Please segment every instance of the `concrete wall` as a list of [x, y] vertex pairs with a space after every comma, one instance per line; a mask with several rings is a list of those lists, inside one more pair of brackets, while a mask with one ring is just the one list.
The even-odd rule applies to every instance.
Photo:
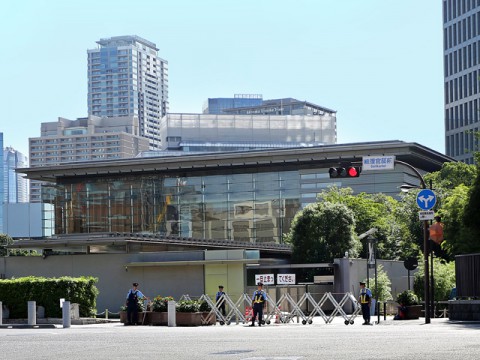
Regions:
[[[205, 293], [214, 298], [216, 293], [218, 292], [218, 285], [224, 285], [224, 291], [235, 300], [244, 292], [245, 286], [245, 278], [244, 263], [230, 263], [228, 264], [219, 264], [205, 265]], [[244, 260], [245, 250], [216, 250], [205, 252], [205, 260], [219, 260], [223, 259], [230, 260]]]
[[[365, 280], [367, 277], [367, 261], [364, 259], [353, 259], [343, 258], [341, 259], [335, 259], [334, 292], [339, 293], [351, 292], [355, 295], [360, 293], [359, 282]], [[408, 272], [404, 266], [403, 261], [377, 260], [377, 266], [382, 265], [389, 278], [391, 281], [391, 294], [395, 300], [396, 295], [408, 289]], [[413, 289], [413, 279], [415, 271], [410, 271], [410, 277], [411, 289]], [[374, 269], [369, 269], [369, 278], [374, 278], [375, 274]], [[374, 283], [370, 283], [370, 288], [374, 287]]]
[[132, 261], [137, 261], [139, 254], [93, 254], [89, 255], [72, 255], [48, 256], [45, 260], [41, 257], [10, 257], [0, 258], [0, 274], [4, 274], [6, 278], [28, 276], [32, 275], [48, 277], [75, 276], [94, 276], [99, 278], [97, 285], [100, 293], [97, 299], [97, 311], [102, 312], [107, 308], [111, 311], [115, 312], [119, 311], [120, 306], [124, 305], [127, 293], [133, 282], [138, 282], [140, 290], [147, 296], [151, 298], [157, 295], [179, 297], [184, 294], [188, 294], [192, 296], [200, 296], [204, 291], [204, 280], [203, 265], [181, 266], [171, 266], [125, 267]]

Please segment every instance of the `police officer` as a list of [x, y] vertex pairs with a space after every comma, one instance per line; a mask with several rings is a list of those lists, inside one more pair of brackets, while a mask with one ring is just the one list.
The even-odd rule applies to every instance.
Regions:
[[259, 326], [261, 326], [263, 321], [263, 312], [264, 308], [266, 305], [266, 293], [262, 290], [263, 284], [264, 283], [260, 282], [256, 285], [258, 285], [257, 289], [254, 293], [252, 297], [252, 306], [253, 310], [252, 323], [250, 326], [255, 326], [255, 320], [258, 313], [258, 320]]
[[[216, 295], [216, 302], [218, 303], [222, 297], [223, 296], [225, 295], [224, 288], [224, 286], [223, 285], [219, 285], [219, 290]], [[223, 297], [221, 304], [217, 306], [221, 311], [222, 314], [225, 318], [226, 314], [225, 303], [225, 299]]]
[[124, 325], [137, 325], [138, 319], [138, 300], [146, 297], [138, 288], [138, 283], [134, 282], [132, 287], [127, 294], [126, 300], [127, 314], [127, 321]]
[[370, 325], [370, 309], [372, 294], [370, 290], [371, 289], [366, 288], [366, 286], [365, 282], [360, 282], [360, 294], [359, 299], [361, 306], [364, 323], [361, 325]]

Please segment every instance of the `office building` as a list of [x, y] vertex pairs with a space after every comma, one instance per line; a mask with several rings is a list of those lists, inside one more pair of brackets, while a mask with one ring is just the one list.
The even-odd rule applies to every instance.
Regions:
[[139, 121], [140, 136], [148, 138], [151, 149], [158, 149], [160, 145], [160, 120], [168, 111], [168, 62], [158, 56], [158, 49], [155, 44], [137, 36], [117, 36], [96, 41], [99, 48], [88, 50], [88, 114], [103, 117], [134, 116], [138, 117]]
[[298, 100], [293, 98], [282, 98], [280, 99], [263, 100], [261, 105], [239, 107], [227, 109], [224, 109], [223, 112], [228, 114], [249, 115], [302, 115], [306, 116], [317, 115], [323, 115], [327, 114], [330, 116], [336, 116], [336, 111], [315, 104], [310, 102]]
[[391, 155], [417, 168], [422, 173], [440, 170], [443, 163], [453, 159], [418, 144], [399, 141], [344, 144], [291, 149], [279, 149], [239, 152], [230, 152], [170, 157], [154, 157], [82, 163], [71, 165], [49, 166], [26, 169], [26, 174], [33, 180], [51, 182], [42, 188], [43, 202], [53, 204], [55, 210], [55, 235], [86, 234], [108, 232], [193, 238], [189, 246], [194, 246], [197, 238], [199, 246], [203, 239], [229, 241], [231, 246], [236, 245], [250, 248], [265, 244], [283, 244], [285, 234], [289, 232], [292, 220], [297, 212], [305, 206], [316, 201], [317, 194], [330, 186], [351, 187], [355, 193], [382, 193], [393, 196], [399, 196], [399, 185], [406, 184], [419, 186], [420, 179], [411, 169], [401, 164], [396, 165], [394, 170], [384, 171], [364, 171], [359, 178], [330, 179], [329, 168], [343, 162], [362, 162], [362, 156], [378, 154], [385, 156]]
[[235, 94], [233, 98], [208, 98], [204, 105], [203, 112], [205, 114], [223, 114], [225, 109], [245, 107], [256, 106], [261, 105], [263, 101], [262, 94]]
[[443, 31], [444, 63], [444, 89], [445, 111], [444, 115], [445, 129], [445, 142], [446, 154], [456, 159], [470, 164], [474, 163], [473, 152], [478, 150], [478, 141], [473, 134], [479, 130], [480, 106], [480, 2], [470, 0], [443, 0]]
[[[139, 135], [138, 117], [134, 116], [104, 117], [88, 116], [90, 117], [71, 120], [59, 117], [57, 122], [46, 122], [41, 124], [41, 137], [29, 138], [30, 167], [36, 167], [56, 165], [67, 163], [128, 158], [136, 157], [140, 152], [149, 150], [149, 140]], [[40, 190], [41, 184], [37, 181], [30, 181], [30, 202], [40, 202]]]
[[3, 200], [4, 203], [23, 203], [28, 202], [28, 181], [21, 173], [15, 172], [15, 168], [24, 168], [28, 166], [28, 162], [26, 156], [11, 147], [6, 147], [3, 151], [3, 168], [4, 174], [3, 176], [4, 180], [3, 189], [4, 187]]
[[170, 113], [163, 118], [161, 124], [161, 138], [163, 150], [177, 150], [185, 152], [209, 152], [242, 151], [267, 148], [281, 148], [336, 144], [336, 118], [335, 113], [325, 113], [317, 115], [246, 115], [226, 114], [222, 115], [212, 114], [178, 114]]

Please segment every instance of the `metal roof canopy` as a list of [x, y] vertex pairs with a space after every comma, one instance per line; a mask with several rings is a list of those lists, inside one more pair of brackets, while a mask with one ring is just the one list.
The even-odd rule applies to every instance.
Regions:
[[425, 171], [436, 171], [440, 169], [443, 163], [455, 160], [434, 150], [416, 143], [409, 143], [398, 141], [386, 141], [342, 144], [284, 149], [273, 149], [238, 152], [209, 153], [168, 157], [157, 157], [122, 159], [103, 161], [78, 162], [59, 165], [16, 169], [18, 173], [26, 174], [29, 179], [54, 182], [62, 178], [73, 177], [168, 172], [183, 172], [191, 174], [201, 171], [218, 171], [224, 169], [231, 171], [235, 168], [242, 171], [253, 167], [257, 172], [260, 167], [269, 171], [275, 166], [284, 167], [289, 164], [307, 166], [318, 165], [329, 167], [340, 162], [361, 161], [363, 156], [394, 155], [399, 159]]

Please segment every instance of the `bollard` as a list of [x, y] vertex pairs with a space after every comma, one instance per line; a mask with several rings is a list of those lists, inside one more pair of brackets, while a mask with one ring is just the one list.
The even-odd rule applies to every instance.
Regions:
[[176, 327], [176, 302], [174, 301], [168, 301], [168, 327]]
[[28, 301], [28, 325], [36, 325], [36, 301]]
[[1, 300], [0, 302], [0, 325], [4, 324], [3, 323], [2, 320], [3, 322], [3, 306]]
[[108, 312], [108, 309], [106, 309], [105, 312], [105, 319], [108, 320], [108, 314], [109, 316]]
[[63, 328], [70, 328], [71, 324], [70, 305], [70, 301], [64, 301], [63, 304], [62, 308], [62, 312]]

